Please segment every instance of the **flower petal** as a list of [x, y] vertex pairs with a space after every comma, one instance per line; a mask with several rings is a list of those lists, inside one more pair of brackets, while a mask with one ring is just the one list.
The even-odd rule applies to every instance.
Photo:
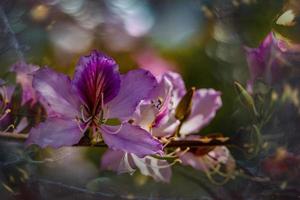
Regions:
[[36, 92], [32, 86], [33, 73], [39, 69], [39, 67], [34, 65], [23, 63], [25, 62], [19, 62], [12, 66], [11, 72], [12, 71], [16, 73], [16, 82], [20, 84], [22, 87], [22, 105], [23, 105], [28, 102], [31, 101], [31, 105], [37, 102]]
[[121, 86], [119, 94], [112, 101], [107, 104], [108, 114], [108, 118], [114, 118], [127, 119], [132, 116], [140, 102], [144, 99], [148, 98], [152, 91], [156, 87], [157, 83], [155, 77], [148, 71], [139, 69], [137, 70], [133, 70], [124, 75], [121, 76]]
[[150, 176], [155, 179], [153, 180], [159, 181], [166, 182], [169, 183], [172, 175], [172, 171], [170, 165], [167, 161], [154, 158], [150, 156], [147, 156], [143, 158], [140, 158], [133, 154], [130, 154], [136, 167], [140, 170], [141, 174], [145, 175], [146, 176]]
[[179, 156], [180, 160], [182, 161], [182, 165], [188, 166], [188, 165], [194, 168], [195, 169], [203, 171], [207, 171], [210, 168], [209, 163], [205, 162], [205, 156], [200, 157], [195, 155], [194, 154], [190, 152], [187, 152]]
[[263, 41], [258, 48], [251, 48], [245, 47], [246, 57], [251, 77], [250, 83], [252, 84], [256, 79], [261, 78], [268, 83], [271, 84], [281, 79], [284, 71], [284, 67], [291, 65], [290, 61], [293, 59], [289, 59], [282, 48], [283, 43], [275, 37], [271, 31]]
[[140, 157], [143, 157], [147, 155], [158, 154], [162, 154], [162, 144], [156, 139], [151, 136], [151, 134], [138, 126], [135, 126], [128, 123], [122, 123], [121, 127], [117, 126], [112, 126], [102, 125], [100, 128], [101, 133], [105, 143], [111, 148], [115, 150], [121, 150], [129, 153], [133, 153]]
[[34, 74], [33, 82], [33, 86], [35, 90], [39, 93], [42, 98], [42, 103], [47, 104], [45, 106], [49, 115], [53, 115], [52, 114], [67, 118], [74, 118], [79, 115], [80, 109], [80, 101], [73, 89], [69, 78], [63, 74], [57, 73], [49, 68], [43, 68], [39, 70]]
[[106, 103], [112, 100], [119, 93], [120, 87], [120, 75], [118, 70], [118, 66], [115, 61], [111, 58], [97, 51], [93, 51], [89, 56], [81, 57], [81, 58], [77, 66], [73, 81], [74, 86], [78, 89], [80, 96], [90, 110], [90, 112], [94, 112], [97, 113], [101, 109], [101, 105]]
[[70, 146], [78, 143], [81, 138], [83, 135], [80, 130], [78, 126], [77, 122], [76, 122], [72, 120], [56, 118], [51, 118], [46, 121], [38, 125], [37, 127], [32, 129], [26, 142], [26, 145], [35, 144], [36, 144], [43, 148], [49, 146], [49, 147], [58, 148], [64, 146]]
[[135, 166], [133, 163], [132, 159], [129, 155], [128, 153], [118, 150], [116, 150], [108, 149], [103, 155], [101, 159], [101, 169], [114, 171], [120, 173], [118, 174], [125, 173], [131, 173], [135, 172]]
[[101, 167], [102, 169], [115, 171], [119, 173], [133, 173], [138, 168], [143, 175], [153, 177], [157, 181], [170, 182], [172, 174], [171, 168], [168, 162], [164, 160], [159, 160], [159, 159], [148, 156], [141, 158], [131, 153], [126, 153], [122, 151], [108, 149], [104, 154], [101, 159]]
[[184, 122], [182, 127], [181, 130], [181, 135], [185, 135], [199, 131], [201, 129], [211, 121], [215, 116], [216, 112], [222, 105], [221, 97], [221, 93], [212, 89], [200, 89], [195, 92], [192, 102], [192, 107], [191, 114], [188, 119]]

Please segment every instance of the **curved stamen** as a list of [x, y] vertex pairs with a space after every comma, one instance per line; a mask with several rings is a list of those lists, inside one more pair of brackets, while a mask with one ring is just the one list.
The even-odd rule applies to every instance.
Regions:
[[88, 118], [85, 117], [85, 115], [84, 111], [85, 111], [83, 106], [80, 107], [81, 117], [82, 121], [85, 123], [89, 122], [92, 118], [92, 116], [91, 116]]
[[143, 162], [144, 165], [151, 168], [156, 169], [162, 169], [170, 167], [176, 164], [176, 163], [180, 163], [183, 162], [179, 159], [175, 159], [172, 163], [165, 164], [167, 165], [155, 166], [151, 165], [151, 163], [146, 163], [146, 161], [143, 161], [145, 160], [139, 158], [136, 156], [132, 154], [131, 154], [134, 159], [135, 157], [134, 161], [138, 161]]
[[4, 113], [0, 118], [0, 121], [4, 119], [11, 111], [11, 109], [6, 109]]
[[14, 129], [16, 127], [12, 124], [10, 124], [6, 129], [1, 132], [9, 132], [7, 131], [11, 128]]
[[116, 134], [122, 129], [123, 125], [124, 124], [120, 124], [120, 126], [116, 131], [112, 131], [108, 129], [104, 126], [101, 127], [101, 129], [104, 129], [106, 133], [107, 132], [111, 134]]
[[76, 119], [77, 125], [81, 132], [84, 133], [86, 132], [89, 127], [91, 122], [90, 121], [86, 124], [84, 128], [81, 127], [82, 124], [81, 123], [79, 119]]

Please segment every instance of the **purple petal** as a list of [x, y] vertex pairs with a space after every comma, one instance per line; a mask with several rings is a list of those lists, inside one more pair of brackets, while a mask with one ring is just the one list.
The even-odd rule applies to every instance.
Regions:
[[135, 126], [128, 123], [122, 123], [121, 127], [117, 126], [111, 126], [103, 125], [100, 127], [103, 139], [107, 145], [111, 148], [115, 150], [121, 150], [129, 153], [133, 153], [140, 157], [143, 157], [147, 155], [160, 154], [162, 153], [162, 144], [156, 139], [151, 136], [151, 134], [138, 126]]
[[78, 89], [80, 96], [90, 110], [90, 112], [94, 112], [96, 113], [101, 109], [101, 105], [106, 103], [112, 100], [119, 93], [120, 87], [120, 75], [118, 70], [118, 66], [115, 61], [111, 58], [103, 54], [96, 51], [93, 51], [89, 56], [81, 57], [76, 69], [73, 82], [74, 86]]
[[173, 72], [167, 72], [169, 73], [165, 73], [164, 76], [165, 77], [170, 80], [173, 86], [174, 90], [173, 92], [175, 96], [180, 97], [180, 98], [185, 95], [186, 91], [185, 84], [180, 74]]
[[62, 117], [69, 118], [74, 118], [80, 114], [80, 101], [78, 97], [74, 91], [72, 87], [70, 79], [66, 75], [54, 72], [54, 71], [48, 68], [42, 68], [35, 73], [33, 80], [33, 86], [35, 90], [39, 93], [42, 98], [42, 102], [46, 102], [48, 104], [45, 106], [48, 110], [48, 114], [53, 114], [58, 115]]
[[183, 125], [181, 129], [181, 134], [184, 135], [192, 133], [197, 132], [210, 122], [215, 116], [216, 112], [222, 105], [221, 97], [221, 93], [212, 89], [201, 89], [196, 91], [192, 101], [192, 107], [191, 114], [187, 120]]
[[22, 88], [22, 105], [23, 105], [28, 102], [31, 101], [31, 104], [33, 104], [37, 102], [36, 92], [32, 86], [33, 73], [39, 69], [39, 67], [37, 66], [32, 65], [24, 63], [25, 62], [22, 62], [14, 64], [11, 70], [12, 71], [16, 73], [16, 82], [20, 84]]
[[101, 169], [105, 170], [109, 170], [117, 172], [120, 174], [123, 173], [133, 173], [135, 170], [135, 166], [133, 162], [132, 158], [129, 154], [122, 151], [116, 150], [108, 149], [104, 154], [101, 159]]
[[121, 76], [121, 86], [119, 94], [112, 101], [107, 104], [108, 114], [108, 118], [116, 118], [127, 119], [132, 116], [140, 102], [144, 99], [148, 98], [152, 91], [156, 86], [157, 82], [154, 76], [150, 72], [145, 70], [140, 69], [138, 70], [133, 70], [124, 75]]
[[58, 148], [64, 146], [70, 146], [78, 143], [82, 136], [83, 136], [76, 121], [65, 119], [55, 118], [51, 118], [46, 121], [40, 124], [35, 128], [33, 128], [29, 134], [29, 137], [26, 142], [26, 145], [34, 144], [38, 145], [43, 148], [50, 146], [48, 147]]
[[182, 165], [194, 167], [192, 168], [203, 171], [207, 171], [210, 168], [203, 158], [203, 156], [200, 157], [190, 152], [187, 152], [179, 156], [180, 160], [182, 161]]
[[282, 44], [280, 40], [276, 39], [272, 31], [264, 40], [259, 46], [258, 48], [245, 48], [247, 61], [249, 68], [251, 78], [250, 82], [254, 82], [256, 79], [261, 78], [268, 83], [273, 83], [279, 80], [282, 76], [283, 71], [283, 67], [290, 65], [287, 58], [282, 50]]
[[117, 150], [116, 151], [114, 150], [109, 149], [102, 155], [101, 162], [101, 169], [114, 171], [118, 171], [120, 163], [121, 160], [123, 159], [125, 152]]

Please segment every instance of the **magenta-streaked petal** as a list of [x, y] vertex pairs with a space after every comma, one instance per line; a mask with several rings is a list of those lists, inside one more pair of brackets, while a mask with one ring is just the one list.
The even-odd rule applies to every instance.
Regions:
[[107, 117], [114, 118], [127, 119], [132, 116], [140, 102], [143, 100], [148, 98], [152, 91], [157, 85], [157, 82], [155, 78], [149, 71], [139, 69], [137, 70], [133, 70], [124, 75], [121, 76], [121, 86], [119, 94], [111, 101], [107, 105], [108, 112]]
[[206, 125], [214, 118], [217, 111], [222, 105], [221, 97], [221, 93], [212, 89], [200, 89], [196, 91], [192, 101], [192, 107], [191, 114], [188, 119], [184, 122], [182, 127], [181, 130], [181, 135], [186, 135], [192, 133], [198, 132], [201, 129]]
[[180, 74], [173, 72], [168, 72], [163, 75], [163, 77], [164, 77], [168, 78], [171, 82], [173, 86], [173, 95], [175, 95], [175, 96], [180, 98], [185, 95], [186, 91], [185, 83], [184, 82]]
[[143, 158], [141, 158], [133, 154], [130, 154], [135, 165], [140, 171], [141, 173], [142, 174], [146, 176], [150, 176], [155, 179], [153, 180], [159, 181], [166, 182], [169, 183], [172, 175], [172, 171], [170, 165], [167, 161], [154, 158], [150, 156], [147, 156]]
[[141, 102], [139, 106], [137, 108], [133, 116], [133, 124], [136, 125], [137, 125], [144, 129], [148, 131], [150, 131], [152, 125], [155, 119], [156, 114], [156, 110], [152, 105], [151, 103], [147, 101], [148, 102]]
[[121, 150], [129, 153], [133, 153], [140, 157], [143, 157], [147, 155], [162, 154], [162, 144], [158, 140], [151, 136], [151, 134], [138, 126], [135, 126], [128, 123], [124, 123], [120, 126], [112, 126], [102, 125], [100, 128], [104, 142], [111, 148], [115, 150]]
[[42, 98], [41, 102], [48, 104], [45, 106], [49, 115], [52, 114], [67, 118], [74, 118], [80, 114], [80, 106], [81, 104], [79, 99], [72, 87], [69, 77], [63, 74], [55, 72], [49, 68], [43, 68], [39, 70], [34, 74], [33, 83], [34, 88]]
[[136, 169], [140, 169], [141, 174], [152, 177], [157, 181], [170, 182], [171, 177], [172, 173], [170, 165], [167, 161], [163, 160], [159, 160], [159, 159], [148, 156], [141, 158], [131, 153], [126, 153], [122, 151], [108, 149], [104, 154], [101, 159], [101, 169], [115, 171], [119, 173], [133, 173]]
[[76, 70], [73, 81], [73, 85], [78, 89], [80, 96], [90, 110], [90, 112], [97, 113], [101, 109], [101, 105], [106, 103], [110, 101], [118, 95], [120, 88], [120, 75], [118, 70], [118, 66], [115, 61], [111, 58], [97, 51], [92, 51], [92, 53], [88, 56], [81, 57], [77, 65]]
[[174, 116], [175, 115], [171, 115], [170, 117], [169, 115], [168, 121], [166, 123], [162, 124], [161, 125], [157, 127], [153, 127], [152, 130], [152, 135], [158, 137], [164, 137], [169, 136], [175, 133], [175, 132], [177, 128], [180, 123]]
[[71, 146], [78, 143], [83, 135], [80, 130], [78, 126], [77, 122], [74, 121], [69, 119], [51, 118], [45, 121], [34, 128], [30, 131], [29, 136], [26, 142], [26, 145], [34, 144], [38, 145], [43, 148], [45, 147], [49, 147], [58, 148], [64, 146]]
[[22, 88], [22, 105], [23, 105], [28, 102], [31, 101], [31, 104], [33, 104], [37, 102], [37, 98], [36, 93], [33, 87], [32, 86], [33, 73], [39, 69], [39, 67], [34, 65], [28, 64], [23, 62], [19, 62], [12, 66], [11, 72], [12, 71], [16, 73], [16, 82], [20, 84]]

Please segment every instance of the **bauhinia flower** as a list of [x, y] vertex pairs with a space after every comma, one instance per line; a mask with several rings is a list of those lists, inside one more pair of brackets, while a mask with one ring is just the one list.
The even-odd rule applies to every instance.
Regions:
[[[181, 122], [176, 117], [176, 109], [180, 102], [186, 93], [185, 85], [180, 75], [172, 72], [169, 72], [158, 78], [158, 85], [152, 93], [151, 100], [144, 100], [139, 106], [132, 120], [132, 123], [140, 126], [147, 130], [157, 137], [170, 137], [174, 135]], [[109, 150], [103, 155], [101, 163], [101, 168], [121, 172], [132, 172], [137, 168], [145, 175], [152, 176], [155, 180], [169, 182], [172, 174], [171, 165], [166, 160], [162, 160], [148, 156], [142, 159], [137, 157], [133, 154], [128, 154], [116, 151]], [[213, 119], [217, 111], [222, 105], [220, 93], [212, 89], [200, 89], [195, 91], [192, 97], [192, 102], [190, 114], [181, 126], [181, 130], [179, 130], [181, 136], [181, 140], [189, 139], [192, 137], [187, 135], [199, 131]], [[221, 147], [211, 148], [202, 155], [194, 154], [194, 148], [187, 152], [183, 149], [175, 152], [185, 165], [195, 163], [192, 167], [201, 170], [214, 166], [218, 163], [231, 163], [230, 153], [226, 147]], [[198, 138], [199, 140], [200, 136], [196, 136], [192, 139]], [[202, 165], [204, 166], [201, 168], [197, 166]], [[219, 155], [224, 152], [223, 156]]]
[[22, 105], [29, 103], [32, 105], [36, 103], [38, 101], [35, 90], [34, 89], [32, 86], [33, 73], [39, 69], [39, 67], [34, 65], [28, 64], [24, 62], [18, 62], [12, 66], [11, 71], [16, 73], [16, 82], [21, 85], [22, 89]]
[[283, 73], [285, 68], [290, 65], [286, 56], [286, 51], [283, 47], [283, 42], [275, 37], [274, 33], [270, 32], [267, 36], [259, 46], [258, 48], [253, 48], [245, 47], [246, 53], [247, 62], [249, 67], [250, 75], [251, 77], [248, 83], [248, 87], [251, 92], [253, 85], [256, 80], [261, 79], [267, 83], [272, 84], [281, 79]]
[[[67, 76], [63, 74], [57, 73], [48, 68], [43, 68], [39, 70], [34, 74], [33, 83], [33, 87], [47, 104], [48, 119], [30, 132], [27, 144], [36, 144], [42, 147], [50, 146], [55, 148], [77, 144], [84, 135], [88, 129], [94, 139], [101, 137], [108, 146], [112, 149], [132, 153], [140, 157], [153, 154], [162, 153], [162, 144], [148, 132], [136, 125], [132, 125], [128, 121], [132, 116], [141, 100], [148, 98], [151, 92], [157, 85], [155, 78], [150, 72], [143, 70], [133, 70], [124, 75], [120, 75], [116, 62], [111, 58], [94, 50], [91, 55], [81, 58], [76, 68], [74, 76], [72, 80]], [[121, 121], [114, 125], [110, 125], [112, 121]]]
[[[179, 74], [172, 72], [167, 72], [159, 80], [159, 84], [152, 94], [152, 100], [141, 103], [139, 109], [136, 114], [134, 120], [133, 118], [134, 123], [140, 124], [144, 128], [150, 128], [154, 136], [163, 137], [171, 136], [177, 128], [180, 123], [180, 120], [176, 118], [176, 109], [181, 100], [187, 92], [183, 80]], [[221, 93], [212, 89], [198, 89], [193, 94], [191, 101], [192, 102], [190, 114], [184, 121], [180, 129], [180, 135], [183, 137], [189, 134], [198, 132], [210, 122], [214, 117], [218, 109], [223, 105], [220, 97]]]

